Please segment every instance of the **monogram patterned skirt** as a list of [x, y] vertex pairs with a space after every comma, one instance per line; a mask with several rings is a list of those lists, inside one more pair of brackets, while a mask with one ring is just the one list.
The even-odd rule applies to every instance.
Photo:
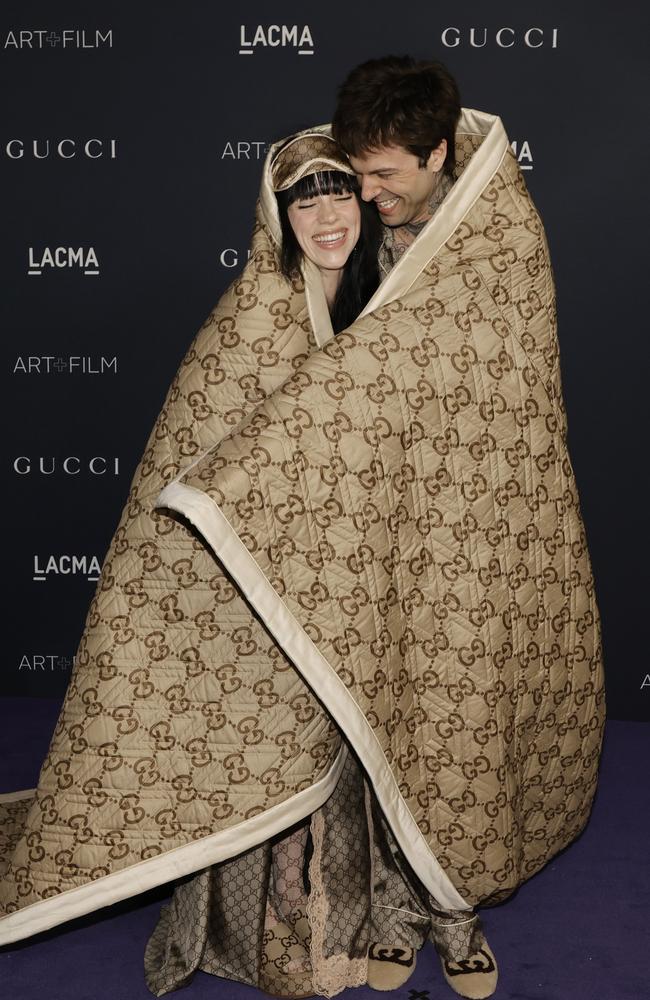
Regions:
[[188, 983], [197, 970], [255, 986], [272, 995], [282, 997], [333, 996], [348, 987], [366, 983], [369, 946], [375, 941], [418, 950], [431, 934], [439, 951], [459, 961], [470, 953], [479, 927], [478, 918], [466, 912], [455, 914], [442, 912], [408, 866], [380, 812], [354, 756], [350, 752], [336, 789], [323, 807], [289, 831], [233, 859], [207, 869], [178, 884], [149, 941], [145, 953], [145, 976], [150, 991], [159, 997]]

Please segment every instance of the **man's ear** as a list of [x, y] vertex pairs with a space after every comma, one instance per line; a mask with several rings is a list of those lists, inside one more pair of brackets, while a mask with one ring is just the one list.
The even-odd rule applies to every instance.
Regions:
[[440, 143], [431, 153], [427, 162], [427, 169], [435, 173], [441, 170], [445, 162], [447, 151], [447, 144], [446, 139], [442, 139]]

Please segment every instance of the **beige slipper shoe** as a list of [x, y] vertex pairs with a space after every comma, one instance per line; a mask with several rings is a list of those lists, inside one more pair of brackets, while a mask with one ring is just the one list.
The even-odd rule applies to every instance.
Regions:
[[460, 996], [474, 1000], [484, 1000], [492, 995], [496, 989], [498, 977], [498, 970], [495, 956], [484, 937], [480, 949], [467, 958], [457, 962], [440, 957], [444, 976], [451, 988]]
[[372, 989], [380, 991], [392, 991], [403, 985], [410, 977], [415, 970], [416, 962], [416, 954], [414, 950], [409, 948], [396, 947], [384, 944], [372, 943], [368, 952], [368, 964], [367, 983]]

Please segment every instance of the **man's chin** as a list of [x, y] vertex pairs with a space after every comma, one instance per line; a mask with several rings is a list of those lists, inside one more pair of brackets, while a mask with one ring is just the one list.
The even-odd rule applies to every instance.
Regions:
[[404, 225], [405, 208], [402, 199], [398, 199], [388, 212], [382, 212], [377, 204], [377, 211], [382, 225], [391, 228], [396, 228]]
[[380, 218], [384, 226], [388, 228], [399, 228], [404, 226], [408, 220], [402, 214], [398, 216], [393, 216], [393, 215], [385, 217], [380, 214]]

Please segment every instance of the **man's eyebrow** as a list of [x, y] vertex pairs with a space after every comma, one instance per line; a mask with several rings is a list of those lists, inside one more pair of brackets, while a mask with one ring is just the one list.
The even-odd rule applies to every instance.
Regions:
[[385, 166], [377, 168], [367, 171], [367, 175], [374, 175], [391, 172], [395, 171], [396, 168], [392, 166]]

